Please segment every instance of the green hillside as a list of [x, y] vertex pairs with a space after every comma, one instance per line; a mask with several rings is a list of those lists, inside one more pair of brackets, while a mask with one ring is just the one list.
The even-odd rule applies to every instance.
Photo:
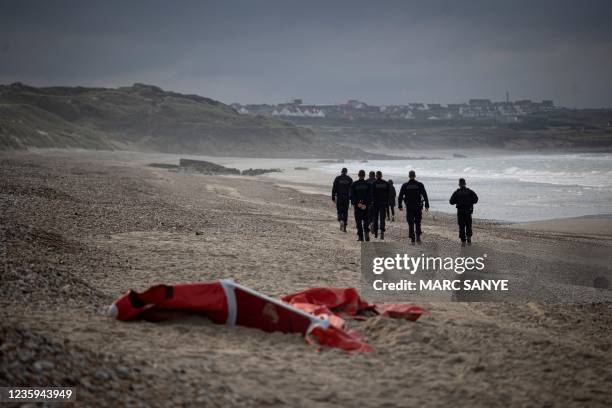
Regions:
[[137, 84], [116, 89], [100, 88], [66, 87], [35, 88], [17, 83], [0, 87], [0, 149], [53, 148], [119, 149], [132, 149], [173, 153], [198, 153], [212, 155], [276, 157], [369, 157], [363, 151], [340, 146], [317, 135], [310, 130], [271, 118], [240, 115], [228, 105], [208, 98], [165, 91], [155, 86]]

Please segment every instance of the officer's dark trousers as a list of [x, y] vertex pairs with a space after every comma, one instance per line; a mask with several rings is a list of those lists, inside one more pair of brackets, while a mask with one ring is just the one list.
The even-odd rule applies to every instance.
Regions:
[[388, 205], [387, 208], [386, 212], [387, 214], [387, 218], [390, 218], [390, 216], [394, 216], [394, 211], [395, 205]]
[[348, 218], [349, 202], [348, 198], [338, 198], [337, 197], [336, 202], [338, 221], [344, 221], [344, 223], [346, 223]]
[[373, 228], [375, 232], [379, 230], [385, 232], [386, 210], [387, 204], [375, 204], [373, 210], [374, 217], [373, 220]]
[[457, 219], [459, 227], [459, 236], [462, 242], [464, 242], [472, 237], [472, 216], [471, 212], [459, 211], [457, 213]]
[[359, 238], [363, 239], [364, 235], [364, 232], [369, 232], [369, 217], [370, 209], [369, 207], [365, 209], [361, 209], [356, 206], [354, 208], [354, 213], [357, 230]]
[[[406, 208], [406, 216], [409, 228], [409, 236], [412, 242], [419, 238], [422, 232], [421, 230], [422, 208]], [[416, 231], [416, 236], [414, 235]]]

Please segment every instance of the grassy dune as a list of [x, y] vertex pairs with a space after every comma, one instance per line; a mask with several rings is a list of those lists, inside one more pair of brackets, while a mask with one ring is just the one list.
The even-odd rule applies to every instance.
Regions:
[[355, 148], [344, 148], [317, 135], [310, 130], [271, 118], [243, 116], [238, 114], [229, 106], [208, 98], [165, 91], [153, 86], [138, 84], [117, 89], [70, 87], [36, 88], [19, 84], [0, 86], [0, 149], [54, 148], [120, 149], [125, 147], [139, 150], [175, 153], [199, 153], [211, 155], [282, 157], [292, 156], [309, 157], [367, 157], [367, 153]]

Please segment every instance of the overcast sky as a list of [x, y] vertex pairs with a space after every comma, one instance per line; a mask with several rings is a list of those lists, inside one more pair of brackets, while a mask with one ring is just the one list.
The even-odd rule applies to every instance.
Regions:
[[372, 104], [423, 102], [454, 103], [477, 97], [503, 100], [508, 90], [512, 99], [554, 99], [556, 104], [571, 107], [612, 107], [612, 1], [515, 1], [430, 1], [333, 1], [252, 0], [240, 1], [57, 1], [0, 0], [0, 83], [22, 82], [35, 85], [125, 86], [139, 81], [182, 92], [200, 94], [226, 102], [275, 103], [298, 97], [312, 103], [334, 103], [356, 98]]

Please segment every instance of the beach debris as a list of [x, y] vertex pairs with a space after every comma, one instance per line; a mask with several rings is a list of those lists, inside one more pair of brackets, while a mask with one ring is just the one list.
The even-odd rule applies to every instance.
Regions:
[[374, 315], [416, 321], [425, 311], [418, 306], [407, 304], [386, 304], [382, 305], [370, 304], [361, 298], [355, 288], [341, 288], [319, 287], [288, 295], [279, 300], [237, 283], [230, 279], [223, 279], [217, 282], [174, 285], [156, 285], [141, 293], [130, 290], [110, 306], [109, 315], [123, 321], [136, 320], [160, 321], [192, 315], [205, 316], [217, 324], [237, 325], [255, 328], [268, 332], [301, 333], [309, 344], [315, 344], [342, 349], [349, 352], [369, 352], [374, 350], [361, 337], [358, 333], [346, 330], [346, 318], [362, 320]]
[[202, 174], [213, 175], [231, 174], [240, 175], [240, 170], [234, 168], [230, 168], [214, 163], [206, 161], [187, 159], [181, 158], [179, 162], [179, 166], [181, 170], [194, 171]]
[[179, 169], [179, 165], [167, 163], [150, 163], [148, 166], [150, 167], [166, 169]]
[[254, 169], [250, 168], [242, 171], [242, 175], [251, 176], [255, 176], [264, 174], [269, 173], [278, 172], [282, 172], [282, 170], [278, 168], [262, 169]]

